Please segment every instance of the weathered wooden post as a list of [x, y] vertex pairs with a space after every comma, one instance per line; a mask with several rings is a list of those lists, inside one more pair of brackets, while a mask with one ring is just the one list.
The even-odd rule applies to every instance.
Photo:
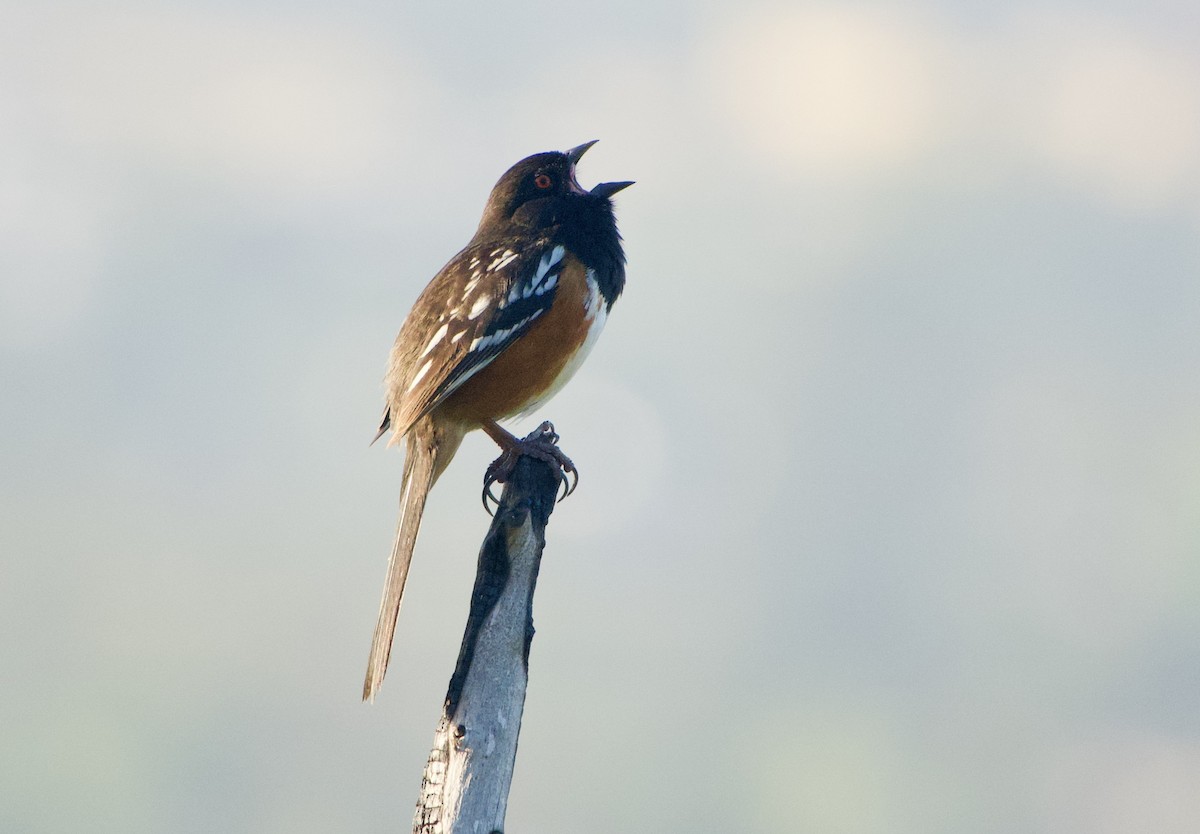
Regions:
[[545, 540], [545, 530], [562, 479], [556, 465], [524, 455], [506, 483], [495, 516], [479, 554], [477, 573], [463, 640], [423, 778], [413, 826], [414, 834], [490, 834], [502, 832], [528, 678], [528, 657], [533, 634], [532, 601]]

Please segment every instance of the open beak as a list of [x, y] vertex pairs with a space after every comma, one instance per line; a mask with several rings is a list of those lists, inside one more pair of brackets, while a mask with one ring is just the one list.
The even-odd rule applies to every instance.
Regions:
[[634, 184], [634, 181], [621, 181], [619, 182], [611, 182], [599, 183], [591, 189], [590, 194], [607, 198], [627, 187]]
[[[590, 192], [583, 192], [581, 188], [575, 193], [588, 193], [602, 197], [608, 198], [619, 191], [633, 184], [633, 181], [600, 183], [593, 187]], [[599, 140], [591, 140], [568, 150], [564, 152], [572, 166], [572, 183], [578, 188], [574, 181], [574, 166], [589, 148]]]
[[575, 165], [588, 149], [600, 140], [591, 140], [568, 150], [564, 152], [572, 165]]

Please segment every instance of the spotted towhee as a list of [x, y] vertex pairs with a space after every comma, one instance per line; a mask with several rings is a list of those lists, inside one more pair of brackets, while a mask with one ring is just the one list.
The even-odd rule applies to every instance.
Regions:
[[624, 256], [610, 198], [632, 182], [602, 183], [585, 192], [576, 181], [575, 165], [593, 141], [564, 152], [538, 153], [517, 163], [502, 176], [490, 194], [474, 238], [431, 280], [408, 315], [392, 349], [386, 378], [387, 406], [376, 439], [391, 430], [391, 443], [406, 442], [399, 520], [363, 690], [364, 701], [373, 699], [385, 675], [405, 582], [428, 491], [452, 459], [466, 432], [481, 428], [505, 451], [488, 474], [495, 481], [500, 463], [518, 451], [530, 451], [574, 469], [555, 447], [552, 431], [520, 441], [495, 421], [534, 410], [560, 389], [583, 363], [624, 285]]

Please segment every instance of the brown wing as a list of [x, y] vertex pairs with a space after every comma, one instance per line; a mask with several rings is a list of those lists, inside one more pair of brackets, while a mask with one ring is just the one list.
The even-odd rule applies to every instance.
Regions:
[[446, 265], [423, 291], [403, 325], [392, 350], [386, 383], [388, 404], [380, 434], [391, 428], [397, 438], [508, 347], [553, 304], [565, 249], [543, 238], [522, 244], [518, 242], [477, 244], [467, 248]]

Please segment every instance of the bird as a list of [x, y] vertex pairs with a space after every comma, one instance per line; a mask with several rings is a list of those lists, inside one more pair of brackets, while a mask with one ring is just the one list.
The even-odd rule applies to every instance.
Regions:
[[492, 187], [475, 235], [434, 277], [415, 301], [391, 349], [385, 380], [386, 407], [375, 441], [390, 431], [388, 445], [405, 444], [399, 516], [363, 688], [363, 701], [374, 701], [386, 672], [405, 584], [428, 493], [470, 431], [482, 428], [503, 451], [485, 475], [484, 504], [492, 482], [504, 480], [519, 454], [534, 454], [579, 477], [575, 467], [556, 445], [558, 438], [549, 422], [526, 438], [518, 438], [499, 425], [500, 420], [530, 413], [556, 393], [578, 369], [593, 346], [625, 284], [625, 257], [611, 197], [634, 182], [603, 182], [585, 191], [576, 180], [575, 166], [597, 139], [569, 149], [533, 154], [512, 165]]

